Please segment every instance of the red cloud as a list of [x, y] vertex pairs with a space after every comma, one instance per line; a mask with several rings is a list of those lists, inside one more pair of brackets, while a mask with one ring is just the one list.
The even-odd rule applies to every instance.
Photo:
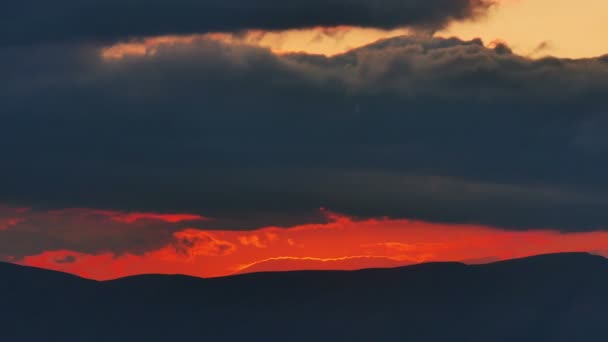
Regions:
[[236, 249], [235, 244], [227, 241], [223, 241], [216, 238], [209, 233], [198, 230], [190, 229], [173, 234], [177, 240], [171, 244], [177, 254], [191, 258], [203, 256], [225, 256], [233, 253]]
[[279, 239], [278, 234], [270, 232], [265, 232], [262, 234], [257, 234], [243, 235], [238, 237], [238, 241], [244, 246], [252, 246], [258, 248], [268, 248], [269, 244]]
[[30, 210], [27, 208], [22, 208], [12, 207], [0, 205], [0, 230], [4, 230], [10, 227], [18, 224], [24, 220], [22, 216], [26, 214]]
[[10, 227], [18, 224], [24, 220], [21, 218], [0, 218], [0, 230], [8, 229]]
[[82, 208], [76, 208], [72, 209], [68, 209], [52, 211], [49, 212], [49, 215], [75, 217], [99, 217], [122, 223], [135, 223], [139, 221], [149, 220], [154, 221], [160, 221], [168, 223], [177, 223], [181, 222], [206, 220], [207, 218], [199, 215], [189, 214], [164, 214], [144, 212], [127, 212], [103, 210], [98, 210]]

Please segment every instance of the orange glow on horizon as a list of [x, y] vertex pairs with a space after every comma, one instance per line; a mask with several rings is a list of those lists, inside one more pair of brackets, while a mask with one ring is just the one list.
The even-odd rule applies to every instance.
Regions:
[[424, 259], [416, 260], [404, 260], [398, 256], [394, 258], [382, 256], [376, 256], [362, 255], [360, 256], [350, 256], [331, 258], [303, 257], [291, 257], [287, 256], [270, 258], [243, 265], [239, 265], [236, 273], [267, 272], [302, 270], [354, 270], [366, 268], [378, 268], [402, 266], [407, 264], [424, 262]]
[[212, 231], [192, 228], [174, 232], [174, 239], [163, 248], [140, 255], [103, 253], [98, 255], [85, 254], [74, 251], [50, 251], [22, 259], [21, 264], [63, 271], [94, 279], [104, 280], [139, 274], [183, 274], [202, 277], [217, 277], [250, 272], [302, 270], [350, 270], [379, 267], [393, 267], [431, 261], [458, 261], [472, 264], [559, 252], [588, 252], [608, 256], [608, 232], [595, 232], [566, 234], [548, 230], [510, 231], [475, 225], [440, 224], [417, 221], [385, 219], [371, 219], [358, 221], [346, 216], [326, 212], [331, 221], [324, 224], [308, 224], [285, 228], [268, 227], [252, 231]]

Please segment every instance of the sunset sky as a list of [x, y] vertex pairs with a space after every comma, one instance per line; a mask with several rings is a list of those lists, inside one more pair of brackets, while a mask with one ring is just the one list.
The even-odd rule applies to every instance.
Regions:
[[269, 0], [162, 0], [125, 2], [121, 0], [25, 0], [1, 6], [0, 27], [0, 260], [63, 271], [98, 280], [148, 273], [184, 274], [209, 277], [264, 271], [391, 267], [431, 261], [457, 261], [474, 264], [547, 253], [581, 251], [608, 256], [608, 98], [608, 2], [601, 0], [294, 0], [283, 3]]

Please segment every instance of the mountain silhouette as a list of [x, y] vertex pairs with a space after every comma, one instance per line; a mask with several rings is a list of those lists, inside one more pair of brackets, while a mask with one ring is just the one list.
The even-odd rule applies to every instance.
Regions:
[[92, 281], [57, 272], [8, 264], [0, 264], [0, 341], [14, 342], [29, 341], [87, 342], [158, 341], [461, 341], [469, 342], [526, 341], [605, 341], [608, 337], [608, 259], [588, 254], [571, 253], [540, 256], [482, 265], [466, 265], [458, 263], [431, 263], [392, 269], [372, 269], [357, 271], [311, 271], [247, 274], [223, 278], [205, 279], [182, 276], [144, 275], [103, 282]]

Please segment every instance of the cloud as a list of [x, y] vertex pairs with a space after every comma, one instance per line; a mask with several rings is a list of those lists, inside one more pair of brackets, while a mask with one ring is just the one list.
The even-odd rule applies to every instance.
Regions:
[[199, 215], [187, 214], [163, 214], [153, 213], [131, 212], [120, 212], [104, 210], [80, 209], [66, 209], [62, 210], [55, 210], [48, 213], [49, 215], [67, 217], [78, 217], [82, 218], [91, 217], [96, 217], [102, 220], [106, 220], [129, 224], [136, 223], [139, 221], [159, 221], [169, 223], [176, 223], [194, 221], [201, 221], [207, 219]]
[[193, 229], [189, 229], [187, 230], [174, 233], [175, 240], [172, 244], [172, 246], [178, 254], [190, 258], [202, 256], [225, 256], [234, 253], [236, 246], [230, 242], [217, 239], [207, 232]]
[[0, 15], [0, 41], [4, 44], [16, 44], [58, 41], [110, 41], [165, 34], [185, 34], [211, 32], [229, 32], [252, 29], [276, 30], [322, 26], [338, 26], [342, 25], [387, 28], [406, 26], [438, 28], [453, 20], [473, 19], [483, 14], [495, 1], [491, 0], [308, 0], [275, 1], [267, 0], [175, 0], [133, 1], [126, 3], [120, 0], [96, 0], [84, 2], [76, 0], [56, 0], [51, 2], [43, 0], [25, 0], [5, 5]]
[[[152, 250], [158, 249], [177, 239], [177, 243], [183, 245], [188, 240], [180, 240], [182, 236], [173, 236], [174, 232], [201, 221], [201, 217], [194, 215], [164, 215], [152, 213], [137, 213], [115, 212], [104, 210], [77, 209], [48, 211], [40, 210], [28, 210], [3, 206], [0, 209], [0, 223], [8, 221], [10, 224], [0, 231], [0, 258], [13, 257], [18, 259], [28, 255], [34, 255], [46, 251], [64, 250], [90, 254], [111, 253], [118, 255], [126, 253], [140, 255]], [[69, 254], [56, 259], [67, 262]]]
[[[287, 226], [327, 220], [318, 211], [319, 206], [360, 218], [379, 217], [408, 218], [451, 223], [476, 223], [510, 229], [552, 228], [570, 232], [608, 228], [608, 164], [595, 147], [599, 132], [588, 128], [589, 122], [602, 122], [607, 113], [604, 91], [608, 88], [608, 58], [576, 60], [549, 58], [534, 60], [514, 54], [502, 45], [487, 49], [480, 40], [436, 39], [401, 37], [382, 41], [332, 58], [303, 54], [276, 55], [265, 49], [204, 39], [185, 44], [160, 45], [155, 55], [107, 61], [100, 58], [101, 45], [58, 45], [3, 48], [0, 52], [2, 133], [0, 137], [4, 168], [0, 169], [0, 202], [28, 205], [41, 209], [84, 207], [134, 212], [191, 213], [214, 219], [200, 224], [200, 228], [245, 230], [271, 225]], [[163, 227], [152, 241], [165, 241], [172, 235]]]
[[10, 218], [4, 218], [0, 219], [0, 230], [4, 230], [7, 229], [12, 226], [19, 224], [21, 221], [21, 219], [17, 218], [12, 218], [8, 217]]
[[239, 241], [242, 245], [247, 246], [253, 246], [257, 248], [266, 248], [268, 247], [265, 243], [261, 241], [260, 237], [257, 235], [252, 235], [248, 236], [243, 236], [239, 237]]
[[55, 262], [59, 264], [69, 264], [74, 263], [77, 261], [77, 257], [73, 255], [68, 255], [62, 258], [55, 259]]
[[270, 232], [266, 232], [263, 234], [253, 234], [238, 236], [238, 240], [242, 246], [250, 246], [258, 248], [269, 248], [270, 243], [278, 241], [278, 234]]

